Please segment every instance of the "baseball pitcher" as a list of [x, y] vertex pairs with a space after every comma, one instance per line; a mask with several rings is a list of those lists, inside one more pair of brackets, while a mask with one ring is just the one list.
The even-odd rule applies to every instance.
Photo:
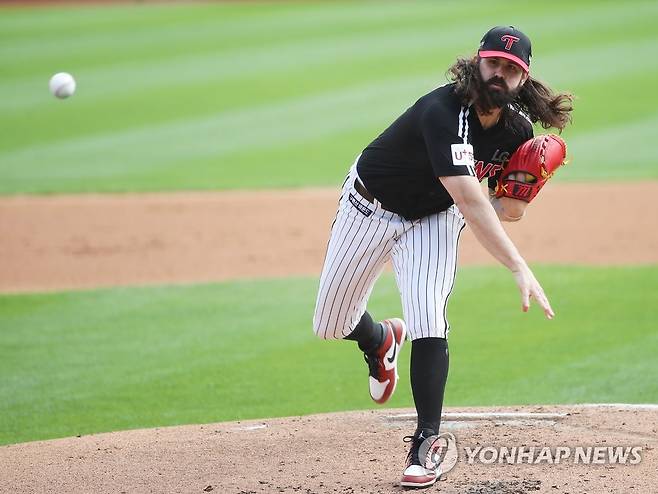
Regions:
[[[480, 243], [512, 273], [520, 292], [522, 310], [526, 312], [533, 298], [549, 319], [555, 314], [539, 282], [503, 229], [500, 221], [518, 221], [524, 216], [525, 209], [566, 158], [566, 144], [556, 135], [533, 136], [532, 122], [561, 130], [571, 121], [572, 95], [556, 93], [530, 75], [531, 43], [528, 37], [513, 26], [498, 26], [485, 33], [476, 54], [471, 59], [460, 59], [447, 71], [452, 82], [422, 96], [359, 154], [345, 179], [321, 275], [313, 322], [314, 332], [321, 338], [355, 340], [369, 367], [369, 391], [374, 402], [385, 403], [394, 392], [398, 378], [397, 359], [406, 337], [411, 341], [411, 387], [418, 418], [415, 434], [407, 437], [410, 447], [400, 484], [409, 487], [427, 487], [435, 482], [441, 473], [418, 454], [425, 439], [438, 435], [449, 360], [447, 306], [455, 278], [459, 237], [467, 223]], [[403, 319], [393, 318], [375, 322], [365, 308], [375, 282], [389, 258], [392, 262], [402, 301]], [[489, 197], [482, 193], [480, 181], [488, 179]]]

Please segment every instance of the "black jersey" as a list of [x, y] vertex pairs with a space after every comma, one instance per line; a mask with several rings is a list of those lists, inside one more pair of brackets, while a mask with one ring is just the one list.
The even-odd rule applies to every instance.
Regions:
[[[464, 106], [454, 92], [454, 84], [449, 84], [438, 88], [422, 97], [369, 145], [364, 149], [357, 163], [357, 172], [367, 190], [382, 203], [383, 207], [410, 220], [416, 219], [445, 210], [455, 202], [440, 182], [437, 177], [461, 175], [475, 175], [480, 181], [488, 176], [490, 189], [494, 187], [496, 178], [511, 155], [521, 144], [533, 136], [532, 126], [528, 119], [512, 109], [506, 109], [498, 123], [487, 130], [483, 129], [474, 108]], [[472, 144], [473, 158], [470, 166], [455, 158], [453, 153], [465, 144]]]

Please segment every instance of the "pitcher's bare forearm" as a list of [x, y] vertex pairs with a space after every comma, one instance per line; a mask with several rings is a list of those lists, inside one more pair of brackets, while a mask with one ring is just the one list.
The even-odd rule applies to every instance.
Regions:
[[535, 298], [542, 308], [547, 318], [551, 319], [554, 315], [553, 311], [543, 289], [503, 228], [492, 205], [483, 194], [475, 177], [464, 176], [440, 177], [441, 182], [450, 194], [477, 238], [481, 245], [500, 262], [512, 271], [521, 295], [522, 305], [522, 310], [527, 311], [530, 304], [530, 298]]
[[478, 240], [487, 251], [511, 271], [518, 271], [521, 266], [525, 266], [525, 262], [503, 228], [493, 207], [481, 192], [479, 184], [474, 177], [460, 176], [456, 177], [442, 177], [441, 181], [450, 194]]

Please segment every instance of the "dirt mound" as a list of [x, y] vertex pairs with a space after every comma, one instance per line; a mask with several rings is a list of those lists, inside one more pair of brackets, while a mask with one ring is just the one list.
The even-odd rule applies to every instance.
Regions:
[[[300, 417], [128, 431], [0, 447], [0, 490], [13, 493], [34, 492], [128, 492], [315, 493], [378, 493], [403, 492], [398, 483], [408, 448], [401, 438], [414, 430], [413, 410], [382, 409], [375, 411], [340, 413]], [[495, 408], [448, 408], [444, 414], [442, 430], [453, 434], [458, 461], [429, 492], [483, 494], [542, 493], [654, 493], [658, 480], [658, 406], [573, 406]], [[501, 447], [523, 449], [526, 456], [509, 463], [509, 455], [503, 460]]]
[[[246, 192], [52, 196], [48, 197], [10, 197], [0, 199], [0, 292], [40, 291], [138, 284], [205, 282], [249, 278], [301, 275], [319, 276], [339, 192], [336, 188]], [[524, 221], [506, 226], [523, 255], [531, 262], [592, 264], [598, 265], [658, 263], [658, 231], [655, 227], [655, 218], [647, 211], [655, 211], [658, 204], [658, 182], [618, 184], [548, 184], [538, 201], [531, 205]], [[460, 264], [491, 264], [495, 262], [466, 229], [460, 247]]]

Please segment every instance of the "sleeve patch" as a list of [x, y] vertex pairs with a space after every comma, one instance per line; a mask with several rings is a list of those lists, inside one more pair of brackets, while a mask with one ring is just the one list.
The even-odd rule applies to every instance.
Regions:
[[469, 174], [474, 175], [474, 167], [475, 163], [474, 158], [473, 146], [469, 144], [463, 144], [452, 144], [451, 147], [452, 162], [454, 166], [466, 166], [469, 172]]

